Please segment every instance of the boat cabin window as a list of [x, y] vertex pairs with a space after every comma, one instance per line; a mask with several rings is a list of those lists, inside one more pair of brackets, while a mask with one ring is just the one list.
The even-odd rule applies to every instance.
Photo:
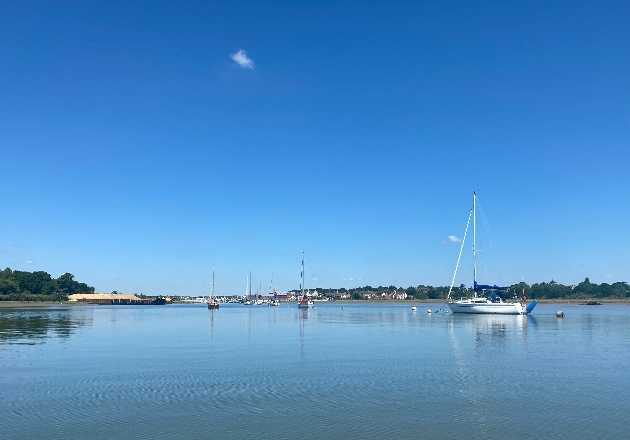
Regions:
[[503, 302], [502, 298], [495, 292], [491, 292], [489, 296], [489, 300], [494, 303], [499, 303]]

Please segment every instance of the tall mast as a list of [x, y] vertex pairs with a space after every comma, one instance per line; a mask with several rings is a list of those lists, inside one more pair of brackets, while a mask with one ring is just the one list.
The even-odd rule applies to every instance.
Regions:
[[302, 279], [301, 288], [301, 292], [302, 298], [304, 295], [304, 280], [305, 276], [304, 271], [304, 253], [303, 251], [302, 268]]
[[251, 299], [252, 281], [251, 276], [251, 272], [250, 270], [249, 277], [249, 293], [248, 298]]
[[474, 297], [477, 297], [476, 293], [475, 286], [477, 278], [476, 277], [476, 191], [473, 194], [473, 279], [474, 277], [473, 289]]
[[212, 295], [211, 293], [212, 298], [214, 298], [215, 290], [215, 275], [214, 262], [213, 264], [212, 281]]

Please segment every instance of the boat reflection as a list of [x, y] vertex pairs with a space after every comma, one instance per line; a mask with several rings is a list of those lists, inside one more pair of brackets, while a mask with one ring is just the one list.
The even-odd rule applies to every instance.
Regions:
[[0, 344], [23, 344], [32, 345], [45, 343], [47, 339], [54, 338], [67, 339], [80, 327], [92, 324], [92, 317], [81, 313], [77, 313], [69, 309], [47, 309], [43, 310], [23, 309], [13, 309], [0, 312]]
[[303, 361], [305, 358], [305, 325], [308, 318], [309, 308], [301, 308], [297, 310], [299, 310], [300, 314], [300, 356]]
[[449, 327], [452, 332], [456, 328], [474, 331], [476, 346], [478, 347], [484, 344], [505, 344], [508, 338], [512, 336], [523, 337], [524, 342], [527, 342], [528, 330], [530, 325], [536, 326], [536, 320], [533, 316], [525, 315], [467, 314], [452, 314], [449, 319], [450, 323]]
[[210, 311], [210, 318], [209, 316], [210, 322], [210, 347], [214, 346], [213, 345], [213, 331], [214, 327], [215, 311], [216, 309], [209, 309]]

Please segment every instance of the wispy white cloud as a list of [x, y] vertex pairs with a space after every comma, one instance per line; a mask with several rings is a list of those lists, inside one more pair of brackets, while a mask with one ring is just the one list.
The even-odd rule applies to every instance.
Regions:
[[604, 278], [610, 278], [613, 276], [609, 274], [608, 275], [604, 275]]
[[458, 238], [458, 237], [451, 235], [452, 236], [448, 236], [447, 240], [444, 240], [440, 242], [442, 243], [461, 243], [462, 241], [463, 240]]
[[249, 69], [254, 69], [254, 63], [252, 59], [248, 57], [244, 49], [239, 49], [237, 52], [230, 55], [231, 59], [241, 67]]
[[31, 260], [25, 260], [24, 263], [27, 264], [31, 264], [34, 262]]
[[353, 278], [345, 278], [343, 279], [341, 280], [343, 281], [353, 281]]

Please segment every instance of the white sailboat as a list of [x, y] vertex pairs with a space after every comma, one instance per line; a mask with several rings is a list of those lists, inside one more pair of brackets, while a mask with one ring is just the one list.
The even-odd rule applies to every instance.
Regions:
[[308, 296], [304, 293], [304, 281], [305, 277], [304, 264], [304, 252], [303, 255], [302, 263], [301, 284], [301, 299], [299, 303], [298, 304], [298, 308], [302, 308], [305, 309], [313, 307], [314, 305], [313, 301], [309, 300]]
[[276, 291], [273, 287], [273, 271], [272, 273], [270, 285], [270, 290], [269, 298], [270, 296], [270, 299], [273, 294], [273, 298], [268, 300], [267, 305], [270, 306], [280, 306], [279, 302], [276, 298]]
[[263, 305], [264, 301], [263, 303], [263, 300], [259, 298], [262, 296], [262, 287], [261, 282], [254, 301], [254, 305]]
[[[484, 314], [501, 314], [522, 315], [530, 313], [536, 305], [535, 299], [527, 308], [524, 303], [514, 302], [506, 302], [496, 293], [499, 291], [507, 291], [508, 287], [502, 287], [495, 285], [481, 285], [477, 283], [476, 256], [476, 193], [473, 193], [473, 204], [462, 242], [453, 280], [450, 287], [447, 299], [447, 304], [453, 313]], [[473, 298], [462, 298], [459, 300], [451, 300], [450, 296], [451, 294], [463, 248], [471, 216], [473, 219]], [[488, 297], [478, 296], [478, 292], [489, 292]]]
[[250, 272], [248, 277], [247, 278], [246, 290], [245, 297], [244, 305], [253, 305], [254, 303], [251, 299], [251, 272]]
[[214, 265], [213, 263], [212, 282], [212, 288], [211, 297], [207, 304], [208, 309], [219, 309], [219, 302], [216, 300], [215, 295], [215, 276]]

